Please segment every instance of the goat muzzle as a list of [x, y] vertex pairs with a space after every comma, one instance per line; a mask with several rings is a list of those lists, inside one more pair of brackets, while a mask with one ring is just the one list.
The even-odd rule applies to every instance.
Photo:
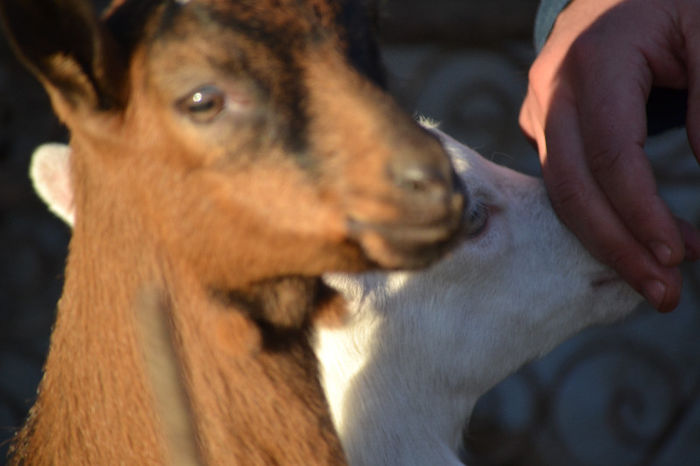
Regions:
[[369, 258], [384, 268], [397, 269], [408, 269], [424, 267], [443, 256], [457, 241], [459, 233], [463, 228], [465, 206], [469, 203], [466, 191], [451, 165], [438, 158], [431, 163], [410, 153], [392, 160], [387, 168], [387, 174], [392, 186], [392, 195], [383, 201], [391, 206], [387, 209], [396, 213], [391, 220], [371, 218], [364, 216], [351, 216], [348, 221], [350, 233], [360, 244]]

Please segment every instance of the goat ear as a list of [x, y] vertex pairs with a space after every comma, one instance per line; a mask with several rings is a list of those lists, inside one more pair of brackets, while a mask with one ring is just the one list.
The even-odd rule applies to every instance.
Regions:
[[75, 210], [73, 188], [71, 180], [70, 162], [71, 148], [65, 144], [52, 143], [39, 146], [32, 155], [30, 169], [30, 176], [34, 188], [38, 195], [47, 205], [52, 212], [72, 227], [74, 223]]
[[122, 101], [119, 83], [123, 75], [124, 67], [114, 44], [106, 32], [89, 2], [78, 0], [0, 0], [0, 18], [7, 34], [16, 52], [32, 72], [37, 75], [50, 95], [55, 109], [60, 117], [65, 117], [65, 111], [74, 112], [81, 109], [94, 110], [105, 110], [119, 105]]

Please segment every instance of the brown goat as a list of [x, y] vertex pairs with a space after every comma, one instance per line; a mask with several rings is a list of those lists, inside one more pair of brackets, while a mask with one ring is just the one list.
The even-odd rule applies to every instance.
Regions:
[[[70, 129], [76, 218], [61, 298], [39, 396], [13, 446], [13, 463], [90, 465], [187, 463], [228, 464], [340, 464], [344, 461], [318, 380], [317, 364], [306, 337], [313, 316], [336, 299], [318, 280], [322, 272], [424, 266], [443, 254], [459, 227], [464, 199], [440, 144], [411, 121], [389, 98], [356, 71], [346, 59], [347, 33], [338, 25], [338, 5], [328, 0], [125, 0], [99, 20], [85, 0], [0, 0], [0, 15], [16, 51], [47, 89], [55, 111]], [[161, 370], [177, 381], [173, 391], [154, 383], [153, 372]], [[142, 328], [154, 328], [162, 340], [141, 339]], [[169, 403], [185, 406], [184, 418], [169, 412]]]

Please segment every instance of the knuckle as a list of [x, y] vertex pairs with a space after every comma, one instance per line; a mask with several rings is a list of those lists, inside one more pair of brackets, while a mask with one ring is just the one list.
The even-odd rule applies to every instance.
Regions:
[[519, 112], [518, 118], [518, 122], [521, 129], [527, 137], [534, 138], [535, 132], [534, 115], [535, 111], [532, 107], [535, 105], [532, 100], [533, 99], [532, 95], [529, 91]]
[[623, 157], [623, 151], [619, 150], [602, 147], [603, 148], [594, 148], [587, 151], [587, 156], [590, 170], [594, 178], [599, 179], [603, 177], [607, 177], [617, 172]]
[[640, 270], [638, 263], [639, 255], [629, 248], [618, 245], [603, 245], [600, 253], [604, 261], [614, 269], [623, 275], [630, 279], [634, 279]]
[[648, 261], [643, 250], [635, 244], [613, 242], [611, 243], [599, 243], [594, 251], [597, 258], [617, 272], [623, 279], [632, 285], [635, 289], [641, 289], [644, 281], [650, 276], [654, 276], [655, 272], [650, 261]]
[[535, 87], [549, 80], [552, 73], [552, 68], [550, 64], [541, 59], [536, 59], [533, 64], [530, 68], [528, 72], [528, 82], [535, 86]]
[[577, 36], [573, 41], [569, 49], [567, 56], [574, 64], [584, 65], [589, 63], [596, 57], [600, 56], [601, 42], [601, 37], [599, 32], [595, 31], [596, 26], [595, 24]]
[[[653, 237], [653, 231], [657, 229], [660, 225], [660, 222], [656, 216], [650, 215], [650, 210], [648, 207], [648, 201], [643, 198], [637, 198], [637, 202], [628, 206], [623, 213], [627, 225], [629, 229], [643, 235], [651, 234], [650, 237]], [[646, 230], [652, 230], [649, 232]]]
[[547, 177], [547, 186], [551, 203], [555, 211], [564, 217], [570, 214], [573, 214], [588, 203], [590, 197], [585, 185], [579, 180], [560, 177]]

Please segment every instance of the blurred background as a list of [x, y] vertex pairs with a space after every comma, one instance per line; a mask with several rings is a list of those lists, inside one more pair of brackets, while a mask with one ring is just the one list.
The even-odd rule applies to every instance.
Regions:
[[[660, 315], [644, 305], [627, 321], [610, 327], [588, 330], [564, 344], [542, 360], [525, 367], [491, 391], [479, 402], [470, 426], [465, 426], [465, 460], [471, 465], [624, 466], [641, 465], [688, 466], [700, 464], [700, 265], [684, 265], [685, 285], [681, 305], [673, 314]], [[535, 175], [539, 168], [536, 154], [521, 135], [517, 123], [518, 108], [525, 93], [528, 67], [534, 56], [531, 35], [538, 0], [492, 0], [485, 2], [458, 0], [386, 0], [380, 22], [384, 59], [389, 73], [392, 92], [407, 110], [440, 120], [442, 128], [495, 162]], [[24, 418], [35, 395], [60, 292], [69, 230], [50, 214], [34, 194], [26, 174], [31, 153], [39, 143], [65, 140], [65, 132], [52, 116], [46, 96], [34, 79], [13, 59], [4, 40], [0, 38], [0, 465], [4, 461], [8, 440]], [[688, 147], [683, 128], [654, 137], [648, 148], [662, 192], [676, 214], [700, 226], [700, 170]]]

